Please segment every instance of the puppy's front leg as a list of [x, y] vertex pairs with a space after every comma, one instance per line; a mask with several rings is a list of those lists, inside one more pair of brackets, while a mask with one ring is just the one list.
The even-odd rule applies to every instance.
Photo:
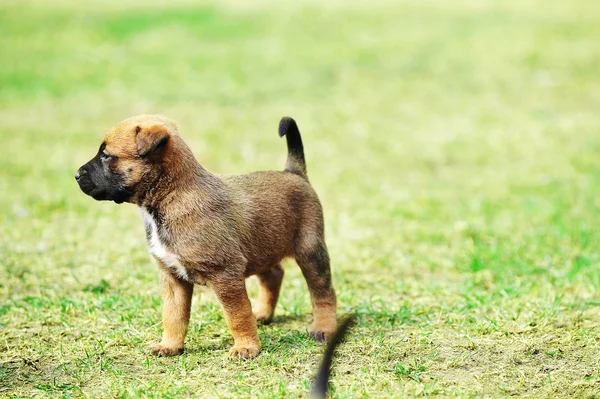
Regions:
[[242, 276], [239, 280], [225, 279], [218, 279], [210, 284], [223, 307], [226, 321], [234, 339], [234, 345], [230, 350], [230, 357], [247, 359], [252, 358], [257, 356], [260, 350], [260, 343], [257, 332], [256, 322], [246, 290], [244, 278]]
[[172, 274], [160, 261], [159, 263], [159, 272], [163, 293], [163, 310], [162, 315], [164, 332], [161, 342], [153, 345], [149, 348], [152, 354], [160, 356], [173, 356], [183, 353], [184, 341], [187, 332], [190, 316], [191, 301], [193, 292], [193, 284], [180, 279]]

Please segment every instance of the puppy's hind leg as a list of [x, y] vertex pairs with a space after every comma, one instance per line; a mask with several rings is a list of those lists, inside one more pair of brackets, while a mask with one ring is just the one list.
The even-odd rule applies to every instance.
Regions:
[[329, 339], [336, 329], [336, 295], [332, 285], [329, 258], [328, 252], [325, 243], [319, 239], [312, 245], [308, 246], [304, 246], [296, 256], [296, 260], [301, 269], [306, 280], [310, 293], [312, 302], [314, 319], [310, 329], [310, 336], [319, 342], [323, 342]]
[[254, 312], [257, 321], [266, 324], [271, 323], [279, 295], [282, 281], [284, 275], [284, 271], [280, 263], [276, 265], [276, 266], [264, 272], [257, 274], [260, 286], [258, 300]]

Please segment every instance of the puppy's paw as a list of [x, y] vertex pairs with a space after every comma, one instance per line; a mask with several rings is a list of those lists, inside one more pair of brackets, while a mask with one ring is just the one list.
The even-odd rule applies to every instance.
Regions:
[[259, 354], [260, 348], [259, 346], [243, 346], [235, 346], [230, 349], [229, 354], [230, 359], [248, 359], [255, 358]]
[[324, 343], [329, 340], [332, 334], [330, 333], [325, 332], [321, 331], [311, 331], [309, 334], [310, 338], [314, 339], [316, 342], [320, 343]]
[[336, 331], [337, 325], [335, 318], [332, 318], [323, 320], [313, 321], [309, 328], [309, 336], [316, 341], [320, 343], [324, 343], [328, 341], [334, 335]]
[[254, 311], [254, 315], [258, 323], [266, 325], [271, 323], [273, 320], [273, 314], [272, 312], [258, 311]]
[[165, 345], [161, 343], [157, 343], [150, 346], [149, 348], [150, 354], [161, 357], [165, 357], [181, 355], [183, 352], [183, 347], [173, 347]]

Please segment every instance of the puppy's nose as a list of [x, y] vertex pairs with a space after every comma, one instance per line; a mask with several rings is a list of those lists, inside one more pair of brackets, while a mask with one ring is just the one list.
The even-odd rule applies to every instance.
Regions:
[[81, 169], [80, 170], [79, 169], [75, 175], [75, 180], [78, 181], [79, 181], [82, 175], [86, 173], [86, 171]]

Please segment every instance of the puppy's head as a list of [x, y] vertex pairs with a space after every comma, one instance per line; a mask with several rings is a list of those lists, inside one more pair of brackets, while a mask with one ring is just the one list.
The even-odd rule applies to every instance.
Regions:
[[160, 115], [140, 115], [123, 121], [107, 132], [96, 156], [78, 170], [75, 177], [82, 191], [97, 200], [111, 200], [117, 203], [132, 202], [147, 190], [159, 174], [160, 166], [173, 137], [178, 134], [175, 123]]

